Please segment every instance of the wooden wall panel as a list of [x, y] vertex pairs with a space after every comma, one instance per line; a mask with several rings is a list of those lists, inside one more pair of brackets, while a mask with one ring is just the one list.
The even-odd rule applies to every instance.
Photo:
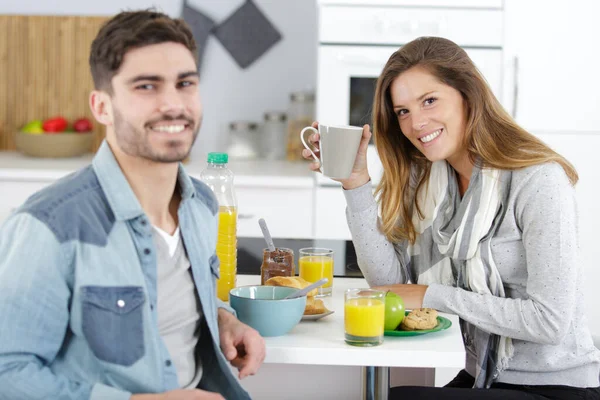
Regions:
[[30, 16], [0, 15], [0, 150], [11, 150], [15, 148], [14, 136], [18, 129], [31, 120], [62, 116], [71, 122], [80, 117], [87, 117], [94, 123], [95, 139], [92, 150], [96, 150], [104, 136], [104, 127], [95, 122], [88, 105], [88, 96], [93, 87], [88, 61], [90, 46], [100, 27], [108, 17], [48, 16]]

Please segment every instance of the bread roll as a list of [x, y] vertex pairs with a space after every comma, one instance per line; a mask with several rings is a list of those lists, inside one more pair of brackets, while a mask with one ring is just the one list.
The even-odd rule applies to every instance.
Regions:
[[304, 313], [304, 315], [312, 315], [325, 313], [327, 310], [324, 305], [323, 301], [320, 299], [316, 299], [313, 297], [308, 297]]
[[[298, 289], [304, 288], [311, 284], [311, 283], [298, 276], [290, 277], [285, 277], [280, 276], [276, 277], [272, 277], [265, 282], [265, 285], [272, 286], [277, 286], [292, 287]], [[307, 295], [307, 301], [304, 313], [304, 315], [315, 315], [324, 313], [328, 311], [325, 307], [323, 301], [320, 299], [315, 299], [314, 296], [317, 295], [317, 289], [312, 289]]]
[[[278, 277], [273, 277], [269, 279], [265, 282], [265, 285], [270, 286], [277, 286], [290, 287], [298, 289], [302, 289], [310, 285], [311, 283], [298, 276], [289, 277], [277, 276]], [[312, 289], [307, 295], [307, 297], [312, 297], [317, 295], [317, 289]]]

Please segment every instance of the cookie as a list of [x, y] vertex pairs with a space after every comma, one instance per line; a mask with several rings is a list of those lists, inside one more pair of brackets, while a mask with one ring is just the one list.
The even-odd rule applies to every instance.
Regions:
[[412, 311], [406, 316], [400, 325], [400, 329], [408, 331], [432, 329], [436, 327], [438, 323], [437, 318], [437, 310], [430, 308], [419, 308]]

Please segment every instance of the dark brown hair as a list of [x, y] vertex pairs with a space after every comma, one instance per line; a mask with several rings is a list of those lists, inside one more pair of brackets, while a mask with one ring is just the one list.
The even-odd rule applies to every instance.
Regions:
[[408, 240], [414, 243], [416, 233], [412, 220], [414, 210], [422, 217], [416, 194], [425, 187], [428, 180], [431, 163], [402, 133], [391, 99], [390, 88], [394, 80], [408, 69], [416, 67], [423, 68], [441, 82], [459, 91], [466, 104], [466, 123], [464, 144], [471, 162], [485, 168], [512, 170], [549, 162], [555, 162], [561, 165], [573, 186], [579, 178], [573, 166], [539, 139], [521, 128], [504, 109], [493, 93], [485, 80], [465, 51], [452, 41], [437, 37], [420, 37], [402, 47], [391, 56], [378, 79], [373, 104], [373, 128], [375, 144], [384, 168], [383, 176], [377, 188], [381, 210], [381, 229], [390, 241]]
[[118, 71], [125, 55], [129, 50], [149, 45], [170, 42], [180, 43], [189, 49], [197, 63], [197, 50], [193, 35], [187, 24], [181, 19], [174, 19], [165, 14], [152, 9], [136, 11], [125, 11], [118, 14], [106, 22], [99, 31], [91, 46], [89, 62], [94, 85], [97, 90], [105, 90], [112, 93], [111, 80]]

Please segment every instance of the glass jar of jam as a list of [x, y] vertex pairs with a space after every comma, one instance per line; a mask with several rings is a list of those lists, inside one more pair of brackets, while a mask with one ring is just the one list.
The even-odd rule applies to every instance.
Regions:
[[285, 276], [287, 277], [294, 276], [295, 272], [294, 261], [294, 255], [293, 250], [286, 248], [276, 248], [274, 252], [267, 249], [263, 249], [263, 261], [261, 267], [261, 285], [264, 285], [267, 280], [276, 276]]

